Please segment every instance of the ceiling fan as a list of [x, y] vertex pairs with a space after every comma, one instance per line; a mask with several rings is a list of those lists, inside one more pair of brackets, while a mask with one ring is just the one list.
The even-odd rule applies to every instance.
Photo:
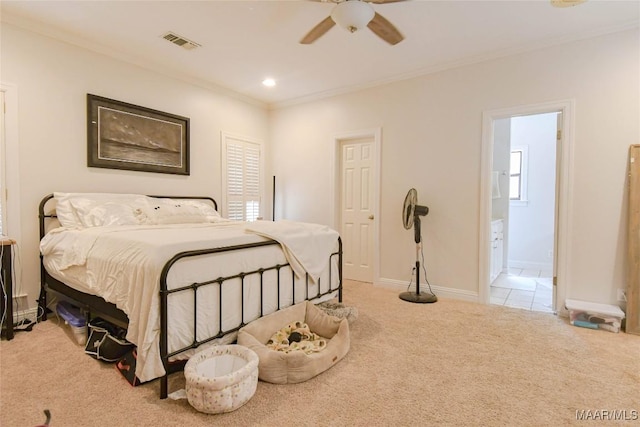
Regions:
[[370, 3], [381, 4], [398, 2], [403, 0], [311, 0], [309, 1], [331, 2], [336, 3], [330, 15], [314, 27], [304, 36], [300, 42], [302, 44], [311, 44], [331, 29], [336, 23], [351, 33], [355, 32], [366, 26], [378, 36], [389, 44], [394, 45], [400, 42], [404, 39], [403, 35], [385, 18], [374, 10]]

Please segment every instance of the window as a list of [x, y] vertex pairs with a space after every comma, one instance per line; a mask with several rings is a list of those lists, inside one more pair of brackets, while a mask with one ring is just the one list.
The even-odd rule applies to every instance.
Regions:
[[510, 162], [510, 181], [509, 192], [510, 200], [521, 200], [522, 188], [521, 190], [522, 176], [522, 151], [517, 150], [515, 151], [511, 151]]
[[254, 221], [261, 216], [262, 175], [262, 144], [257, 142], [223, 133], [222, 138], [223, 180], [223, 216], [232, 220]]
[[511, 148], [510, 159], [509, 196], [511, 202], [526, 202], [527, 198], [526, 190], [527, 188], [527, 147]]

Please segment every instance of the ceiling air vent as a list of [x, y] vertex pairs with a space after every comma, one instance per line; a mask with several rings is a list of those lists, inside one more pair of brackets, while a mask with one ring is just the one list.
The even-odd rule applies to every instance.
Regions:
[[183, 48], [187, 50], [191, 50], [201, 46], [200, 44], [196, 43], [176, 34], [172, 32], [169, 32], [162, 36], [166, 40]]

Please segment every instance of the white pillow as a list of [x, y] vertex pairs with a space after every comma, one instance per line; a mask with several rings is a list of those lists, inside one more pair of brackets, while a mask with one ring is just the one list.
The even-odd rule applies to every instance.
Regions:
[[214, 208], [212, 204], [204, 200], [182, 199], [167, 199], [169, 198], [160, 199], [148, 198], [149, 206], [145, 212], [151, 223], [158, 224], [204, 223], [216, 222], [222, 219], [219, 214]]
[[94, 227], [120, 225], [137, 225], [145, 223], [145, 217], [141, 217], [139, 213], [140, 209], [133, 206], [131, 204], [108, 201], [106, 202], [80, 206], [75, 209], [84, 227]]
[[75, 228], [82, 227], [91, 227], [117, 225], [136, 225], [148, 222], [141, 213], [147, 204], [147, 196], [132, 194], [102, 193], [53, 193], [57, 200], [56, 213], [62, 226]]
[[70, 193], [54, 193], [54, 198], [56, 201], [56, 214], [61, 226], [69, 228], [82, 227], [82, 225], [71, 203], [70, 197]]

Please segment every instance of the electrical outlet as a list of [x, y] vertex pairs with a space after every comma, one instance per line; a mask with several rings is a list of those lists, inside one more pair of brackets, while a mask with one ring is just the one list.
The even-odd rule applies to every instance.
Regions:
[[617, 291], [617, 299], [619, 302], [623, 302], [626, 301], [626, 292], [624, 288], [618, 288]]

